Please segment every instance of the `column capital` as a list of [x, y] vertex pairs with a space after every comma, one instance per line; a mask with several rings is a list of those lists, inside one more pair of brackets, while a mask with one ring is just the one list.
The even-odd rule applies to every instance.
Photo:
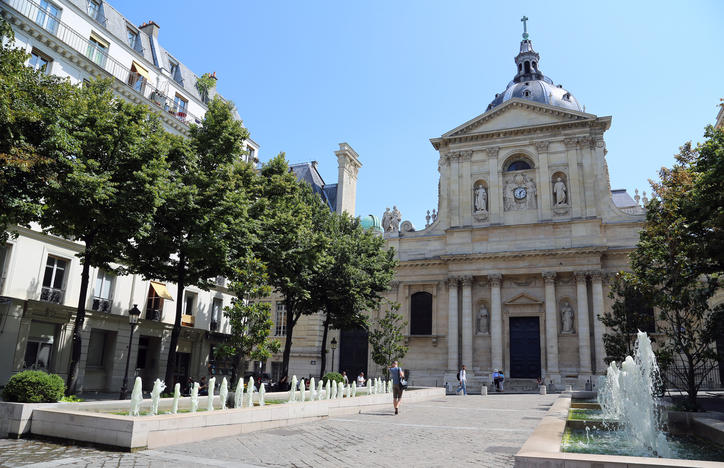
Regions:
[[576, 282], [585, 282], [588, 272], [584, 271], [575, 271], [574, 273], [576, 280]]
[[578, 140], [575, 138], [565, 138], [563, 141], [567, 149], [576, 149], [578, 146]]
[[592, 280], [598, 282], [602, 281], [604, 274], [601, 270], [594, 270], [589, 272], [588, 273]]
[[555, 283], [556, 272], [543, 272], [542, 275], [546, 284], [553, 283]]
[[502, 274], [491, 274], [487, 276], [491, 285], [491, 286], [498, 287], [501, 285], [502, 279]]
[[457, 277], [449, 277], [446, 282], [446, 283], [449, 288], [456, 287], [458, 286], [459, 278]]
[[468, 275], [464, 276], [463, 275], [460, 279], [462, 286], [469, 286], [473, 283], [472, 282], [473, 277]]
[[489, 158], [496, 158], [498, 155], [500, 148], [496, 146], [497, 147], [490, 147], [486, 149]]
[[549, 147], [549, 142], [547, 141], [538, 141], [534, 143], [538, 152], [538, 153], [547, 152]]
[[399, 281], [395, 280], [394, 280], [390, 282], [390, 289], [396, 289], [399, 287], [400, 283]]

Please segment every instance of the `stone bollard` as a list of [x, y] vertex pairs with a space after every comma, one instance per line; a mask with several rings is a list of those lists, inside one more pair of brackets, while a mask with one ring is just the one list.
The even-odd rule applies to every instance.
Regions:
[[546, 395], [547, 393], [547, 389], [545, 385], [540, 385], [539, 388], [539, 394], [542, 395]]
[[486, 385], [483, 385], [481, 388], [481, 396], [487, 396], [488, 394], [488, 389]]

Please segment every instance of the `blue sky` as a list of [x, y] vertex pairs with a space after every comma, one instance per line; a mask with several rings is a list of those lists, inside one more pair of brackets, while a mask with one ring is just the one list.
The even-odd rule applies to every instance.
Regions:
[[719, 27], [724, 16], [724, 1], [597, 2], [369, 1], [248, 1], [111, 0], [111, 4], [136, 24], [152, 19], [160, 25], [159, 42], [198, 74], [217, 71], [219, 91], [237, 105], [253, 139], [261, 145], [261, 161], [266, 161], [283, 150], [291, 162], [318, 160], [326, 182], [336, 182], [337, 166], [334, 152], [339, 142], [347, 141], [359, 154], [362, 162], [357, 191], [357, 215], [380, 214], [393, 203], [418, 228], [424, 227], [425, 210], [437, 207], [438, 155], [428, 141], [480, 114], [514, 75], [513, 57], [517, 54], [522, 31], [521, 16], [529, 16], [528, 28], [535, 50], [541, 54], [540, 70], [570, 91], [592, 114], [613, 116], [612, 128], [605, 134], [612, 188], [648, 190], [647, 179], [654, 177], [659, 167], [671, 164], [680, 144], [688, 140], [700, 141], [706, 124], [713, 123], [720, 98], [724, 97], [724, 68]]

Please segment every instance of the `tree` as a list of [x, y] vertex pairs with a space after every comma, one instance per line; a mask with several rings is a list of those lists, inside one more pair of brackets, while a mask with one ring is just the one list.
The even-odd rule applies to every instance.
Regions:
[[271, 315], [269, 303], [259, 301], [270, 294], [271, 289], [267, 284], [267, 277], [264, 266], [259, 260], [252, 257], [244, 259], [235, 269], [230, 288], [236, 297], [232, 302], [231, 306], [225, 308], [224, 313], [229, 320], [231, 332], [226, 341], [219, 349], [218, 356], [232, 359], [232, 381], [236, 381], [238, 369], [244, 368], [243, 363], [248, 359], [263, 361], [279, 350], [280, 344], [278, 340], [270, 338], [271, 331], [274, 324]]
[[80, 291], [73, 331], [71, 359], [69, 367], [67, 391], [74, 394], [81, 349], [81, 334], [85, 316], [90, 266], [111, 270], [110, 262], [117, 262], [129, 241], [142, 235], [149, 223], [159, 203], [159, 184], [166, 170], [167, 139], [157, 117], [144, 106], [129, 103], [114, 96], [109, 81], [92, 81], [77, 89], [69, 106], [64, 110], [59, 124], [66, 137], [51, 148], [58, 160], [57, 173], [44, 190], [44, 205], [40, 222], [46, 232], [80, 241], [85, 248], [78, 255], [82, 264]]
[[7, 237], [6, 227], [17, 225], [26, 225], [39, 219], [44, 195], [44, 189], [50, 179], [54, 178], [59, 160], [58, 150], [54, 147], [63, 145], [63, 117], [74, 91], [73, 87], [65, 80], [25, 66], [28, 56], [24, 51], [13, 47], [14, 35], [12, 27], [0, 16], [0, 243]]
[[332, 213], [326, 219], [326, 224], [321, 229], [328, 237], [327, 261], [322, 264], [314, 277], [312, 298], [318, 300], [320, 309], [324, 313], [322, 345], [320, 351], [320, 378], [324, 375], [326, 367], [327, 339], [329, 327], [340, 329], [353, 327], [366, 326], [365, 311], [377, 309], [383, 298], [381, 293], [389, 289], [389, 284], [393, 277], [396, 263], [393, 249], [384, 250], [384, 239], [361, 226], [358, 218], [353, 218], [346, 213]]
[[286, 334], [281, 373], [282, 377], [288, 374], [294, 327], [302, 315], [310, 315], [318, 312], [317, 303], [311, 298], [315, 271], [325, 260], [328, 238], [316, 228], [315, 222], [329, 213], [329, 209], [307, 183], [300, 182], [290, 170], [283, 152], [262, 167], [261, 172], [262, 181], [251, 216], [259, 222], [258, 237], [261, 241], [256, 244], [256, 257], [266, 265], [270, 285], [283, 296], [286, 309]]
[[176, 349], [181, 329], [185, 288], [192, 285], [208, 291], [217, 275], [231, 277], [235, 258], [245, 256], [245, 244], [254, 242], [249, 236], [247, 211], [249, 206], [246, 186], [252, 178], [253, 168], [240, 157], [245, 153], [242, 145], [249, 134], [239, 121], [234, 119], [232, 105], [216, 97], [211, 101], [202, 126], [191, 125], [189, 140], [178, 137], [172, 138], [168, 159], [170, 166], [162, 193], [163, 203], [156, 212], [148, 232], [128, 249], [127, 259], [131, 270], [147, 278], [177, 283], [175, 319], [170, 341], [165, 380], [168, 386], [173, 385], [173, 373], [176, 361]]
[[399, 304], [392, 304], [390, 309], [387, 310], [384, 316], [375, 320], [375, 326], [369, 335], [369, 341], [372, 347], [372, 358], [375, 363], [383, 368], [385, 379], [389, 379], [389, 371], [388, 367], [393, 361], [402, 359], [408, 351], [408, 347], [403, 344], [404, 337], [403, 330], [407, 325], [402, 316], [396, 312], [399, 308]]
[[[721, 144], [720, 134], [714, 135], [708, 131], [708, 140], [696, 149], [689, 143], [682, 146], [672, 169], [662, 168], [659, 172], [660, 182], [651, 182], [655, 196], [647, 206], [646, 222], [635, 250], [631, 255], [631, 266], [633, 273], [626, 286], [637, 288], [658, 311], [657, 331], [665, 337], [660, 341], [657, 353], [660, 362], [676, 378], [673, 383], [683, 382], [682, 389], [687, 393], [686, 406], [695, 410], [697, 393], [703, 381], [716, 364], [713, 346], [715, 327], [714, 319], [724, 306], [710, 307], [710, 300], [721, 284], [716, 255], [702, 254], [711, 251], [713, 235], [702, 235], [702, 226], [711, 225], [724, 207], [700, 207], [692, 204], [692, 200], [710, 200], [699, 193], [702, 176], [699, 168], [720, 166], [723, 153], [720, 148], [711, 152], [709, 161], [700, 163], [702, 149]], [[691, 209], [699, 213], [710, 213], [710, 217], [703, 217], [698, 224], [691, 222]]]

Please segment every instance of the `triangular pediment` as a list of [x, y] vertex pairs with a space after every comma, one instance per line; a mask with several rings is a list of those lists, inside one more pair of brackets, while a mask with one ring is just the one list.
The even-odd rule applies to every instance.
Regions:
[[596, 119], [595, 115], [517, 98], [514, 98], [480, 115], [444, 134], [442, 138], [457, 137], [465, 135], [480, 134], [488, 132], [520, 128], [545, 126], [571, 122]]
[[525, 293], [520, 293], [504, 303], [506, 305], [537, 305], [542, 304], [542, 302], [531, 296]]

